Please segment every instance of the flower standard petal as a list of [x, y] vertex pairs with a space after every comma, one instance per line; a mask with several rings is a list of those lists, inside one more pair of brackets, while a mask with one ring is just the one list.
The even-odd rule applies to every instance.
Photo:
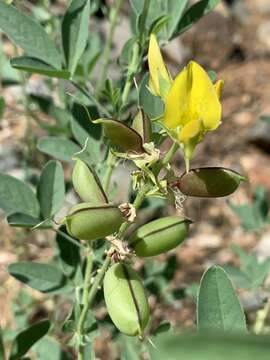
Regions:
[[150, 74], [149, 87], [152, 93], [157, 96], [165, 97], [169, 89], [170, 85], [172, 81], [169, 73], [163, 60], [162, 54], [161, 54], [159, 46], [156, 39], [155, 35], [151, 34], [150, 38], [148, 54], [148, 60], [149, 70]]
[[[221, 119], [221, 105], [216, 90], [209, 77], [205, 71], [200, 65], [193, 61], [188, 64], [188, 71], [189, 75], [188, 77], [192, 79], [192, 84], [189, 99], [189, 113], [193, 119], [196, 117], [201, 120], [205, 131], [212, 130], [216, 129], [220, 123]], [[218, 86], [218, 91], [222, 90], [221, 89], [221, 82]]]

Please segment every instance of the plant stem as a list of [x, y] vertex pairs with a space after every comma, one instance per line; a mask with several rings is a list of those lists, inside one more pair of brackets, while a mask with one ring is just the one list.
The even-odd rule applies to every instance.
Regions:
[[87, 248], [83, 245], [78, 241], [77, 241], [67, 234], [59, 229], [53, 229], [54, 231], [60, 235], [73, 244], [81, 249], [85, 249]]
[[127, 79], [123, 90], [122, 99], [122, 107], [126, 104], [130, 91], [132, 84], [134, 75], [136, 74], [140, 61], [139, 62], [140, 54], [140, 47], [138, 42], [135, 42], [133, 46], [132, 52], [132, 56], [130, 64], [128, 68], [127, 77]]
[[91, 307], [95, 298], [95, 296], [101, 285], [105, 274], [109, 266], [111, 261], [111, 257], [109, 256], [107, 256], [102, 266], [99, 270], [96, 276], [93, 284], [91, 288], [88, 299], [88, 306]]
[[254, 333], [257, 335], [262, 334], [265, 326], [265, 322], [269, 313], [270, 307], [270, 300], [268, 300], [265, 305], [263, 309], [262, 309], [257, 312], [256, 319], [254, 327]]
[[[145, 198], [145, 196], [150, 187], [149, 186], [148, 184], [147, 184], [143, 186], [137, 194], [137, 195], [133, 203], [133, 205], [136, 210], [140, 207], [142, 203]], [[124, 235], [125, 231], [127, 230], [130, 225], [130, 223], [128, 222], [124, 222], [121, 226], [118, 233], [117, 237], [120, 238]]]
[[106, 194], [109, 192], [110, 186], [111, 177], [116, 164], [116, 160], [114, 155], [109, 151], [107, 159], [107, 167], [106, 172], [105, 174], [103, 184], [104, 182], [104, 190]]
[[102, 90], [107, 77], [107, 73], [108, 71], [113, 43], [113, 39], [115, 30], [117, 24], [119, 12], [122, 5], [123, 0], [115, 0], [111, 8], [109, 16], [110, 25], [108, 38], [107, 37], [102, 57], [104, 59], [102, 64], [101, 71], [101, 72], [97, 86], [97, 95], [99, 95], [101, 91]]
[[83, 305], [82, 311], [79, 318], [77, 329], [77, 334], [80, 341], [78, 356], [78, 360], [83, 360], [83, 350], [84, 346], [82, 345], [83, 341], [82, 337], [84, 334], [84, 326], [89, 306], [89, 301], [88, 301], [90, 289], [91, 287], [91, 277], [93, 265], [93, 255], [92, 250], [93, 249], [89, 248], [89, 252], [86, 258], [86, 267], [84, 279], [84, 283], [82, 299], [82, 307]]
[[[91, 287], [91, 283], [92, 261], [93, 263], [92, 253], [87, 256], [87, 264], [85, 274], [84, 286], [82, 299], [83, 307], [79, 320], [77, 330], [77, 334], [80, 340], [80, 344], [82, 343], [82, 337], [84, 334], [84, 325], [87, 315], [88, 310], [92, 305], [96, 295], [101, 286], [106, 272], [111, 262], [111, 258], [108, 254], [102, 266], [98, 271], [93, 283]], [[137, 209], [141, 206], [146, 194], [149, 189], [149, 185], [145, 184], [138, 193], [132, 205]], [[122, 237], [127, 229], [130, 225], [129, 221], [122, 224], [119, 230], [117, 237]], [[83, 355], [84, 346], [80, 345], [79, 350], [78, 356], [78, 360], [84, 360], [84, 353]]]
[[174, 155], [178, 149], [179, 148], [179, 144], [177, 142], [173, 142], [172, 146], [171, 147], [166, 154], [162, 160], [162, 166], [163, 166], [169, 163]]

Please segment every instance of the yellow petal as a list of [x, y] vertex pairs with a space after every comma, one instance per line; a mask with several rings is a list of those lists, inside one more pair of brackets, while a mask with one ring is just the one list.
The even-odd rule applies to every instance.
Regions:
[[171, 84], [171, 78], [169, 73], [164, 63], [155, 35], [151, 34], [150, 38], [148, 54], [148, 61], [150, 76], [149, 87], [152, 93], [157, 96], [165, 96], [160, 85], [161, 79], [166, 83]]
[[[192, 87], [190, 92], [189, 101], [188, 108], [189, 106], [189, 113], [193, 116], [193, 120], [196, 117], [202, 121], [205, 130], [213, 130], [217, 128], [220, 123], [221, 117], [221, 106], [216, 90], [209, 77], [205, 71], [200, 65], [193, 61], [188, 64], [188, 78], [190, 78], [192, 83]], [[222, 86], [218, 86], [219, 90]]]
[[216, 91], [217, 95], [219, 99], [221, 98], [222, 90], [224, 86], [224, 80], [218, 80], [214, 85], [214, 87]]
[[188, 77], [188, 71], [185, 67], [178, 75], [174, 81], [166, 98], [165, 104], [164, 119], [164, 124], [169, 128], [173, 129], [180, 125], [184, 125], [190, 120], [190, 115], [188, 112], [188, 107], [189, 99], [191, 88], [192, 83]]
[[194, 120], [192, 121], [187, 123], [181, 130], [179, 134], [179, 141], [184, 144], [185, 144], [193, 138], [198, 135], [199, 135], [201, 129], [201, 125], [200, 121], [196, 120]]

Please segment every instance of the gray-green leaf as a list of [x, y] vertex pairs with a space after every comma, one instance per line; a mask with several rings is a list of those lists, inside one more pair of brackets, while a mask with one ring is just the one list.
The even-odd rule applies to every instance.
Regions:
[[61, 207], [65, 197], [65, 187], [64, 174], [62, 166], [59, 162], [52, 160], [47, 163], [43, 169], [40, 178], [37, 190], [37, 195], [40, 203], [41, 213], [45, 219], [52, 217]]
[[48, 35], [42, 27], [29, 16], [28, 16], [11, 5], [7, 5], [2, 1], [0, 1], [0, 27], [17, 45], [25, 50], [28, 55], [39, 59], [59, 69], [61, 68], [61, 55]]
[[88, 30], [90, 11], [90, 0], [73, 0], [68, 8], [63, 20], [62, 27], [62, 41], [67, 65], [72, 74], [74, 74], [77, 65], [85, 49], [87, 43], [88, 35], [89, 37]]
[[82, 149], [79, 146], [72, 141], [68, 139], [59, 137], [45, 137], [38, 140], [37, 147], [40, 151], [44, 153], [54, 157], [60, 160], [66, 161], [70, 161], [73, 159], [71, 159], [74, 153], [78, 152]]
[[53, 265], [41, 263], [31, 262], [19, 262], [8, 265], [8, 273], [18, 280], [32, 288], [40, 291], [46, 293], [55, 292], [64, 286], [65, 282], [65, 279], [63, 275], [57, 267]]
[[17, 212], [21, 212], [28, 215], [39, 218], [39, 205], [36, 197], [29, 185], [22, 181], [12, 176], [0, 173], [0, 208], [8, 215]]
[[204, 274], [201, 281], [198, 295], [197, 312], [198, 330], [209, 330], [229, 332], [246, 332], [246, 325], [244, 313], [238, 297], [233, 288], [232, 284], [225, 271], [221, 267], [215, 266], [211, 266]]
[[18, 360], [22, 358], [34, 344], [44, 336], [49, 331], [50, 327], [50, 321], [46, 320], [43, 320], [31, 326], [18, 334], [13, 341], [11, 347], [10, 355], [9, 360]]
[[66, 70], [60, 70], [53, 67], [45, 62], [35, 58], [27, 56], [24, 56], [20, 57], [11, 59], [11, 66], [16, 69], [32, 73], [35, 73], [43, 75], [50, 77], [69, 79], [70, 75], [70, 72]]

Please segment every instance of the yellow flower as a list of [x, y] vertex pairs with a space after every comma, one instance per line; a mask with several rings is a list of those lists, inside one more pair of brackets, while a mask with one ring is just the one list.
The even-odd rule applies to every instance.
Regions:
[[[154, 95], [161, 96], [165, 104], [165, 109], [163, 119], [163, 123], [169, 132], [180, 142], [184, 152], [185, 160], [191, 159], [196, 145], [203, 139], [205, 133], [216, 129], [221, 122], [221, 115], [222, 111], [221, 104], [219, 100], [224, 82], [220, 80], [214, 85], [205, 70], [196, 62], [192, 61], [179, 73], [174, 81], [172, 81], [164, 63], [155, 37], [151, 34], [148, 57], [150, 76], [149, 88]], [[167, 83], [167, 87], [162, 88], [163, 82]]]
[[150, 75], [149, 84], [149, 88], [153, 95], [158, 96], [165, 98], [171, 86], [172, 80], [170, 74], [165, 65], [158, 45], [155, 35], [151, 34], [150, 38], [148, 56], [148, 62]]
[[163, 121], [165, 126], [170, 129], [176, 130], [180, 143], [183, 145], [185, 157], [189, 159], [192, 157], [195, 146], [201, 141], [205, 133], [216, 129], [221, 122], [221, 117], [222, 109], [219, 99], [223, 85], [223, 81], [218, 81], [214, 86], [205, 71], [200, 65], [192, 60], [179, 74], [174, 81], [166, 98], [165, 105], [165, 109]]

